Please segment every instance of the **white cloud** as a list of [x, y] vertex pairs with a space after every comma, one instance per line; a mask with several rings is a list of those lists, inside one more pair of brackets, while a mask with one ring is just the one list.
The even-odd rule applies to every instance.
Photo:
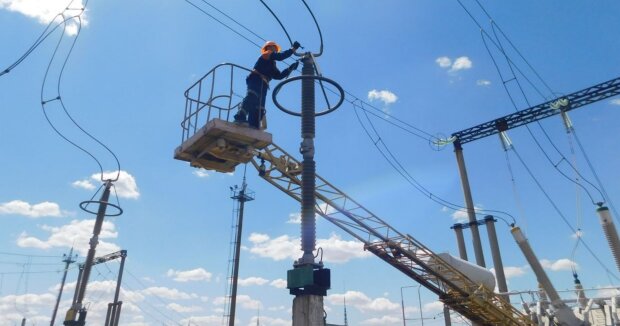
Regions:
[[464, 56], [455, 59], [450, 69], [450, 71], [457, 71], [462, 70], [471, 69], [473, 65], [471, 61], [468, 57]]
[[488, 80], [477, 80], [476, 84], [479, 86], [487, 86], [491, 85], [491, 82]]
[[91, 182], [88, 180], [77, 180], [72, 183], [72, 186], [75, 188], [79, 188], [88, 190], [92, 190], [95, 189], [95, 185]]
[[[451, 216], [452, 216], [453, 220], [458, 223], [464, 223], [469, 221], [468, 214], [466, 209], [461, 209], [454, 211]], [[479, 212], [482, 208], [482, 207], [474, 206], [474, 211]]]
[[[112, 194], [115, 194], [122, 198], [134, 199], [138, 199], [140, 195], [135, 179], [132, 175], [125, 171], [121, 170], [120, 173], [117, 171], [107, 171], [103, 173], [103, 179], [105, 180], [109, 179], [113, 180], [117, 178], [118, 174], [118, 180], [113, 183]], [[90, 179], [78, 180], [72, 183], [73, 187], [91, 190], [95, 188], [95, 184], [102, 184], [100, 172], [91, 175]]]
[[374, 89], [368, 92], [368, 99], [371, 101], [377, 100], [381, 101], [386, 105], [392, 104], [398, 100], [398, 98], [395, 94], [388, 90], [378, 90]]
[[[270, 258], [277, 261], [287, 259], [293, 260], [301, 257], [300, 239], [296, 238], [290, 238], [287, 234], [271, 239], [268, 235], [252, 233], [249, 238], [253, 245], [249, 248], [250, 252], [266, 258]], [[355, 240], [346, 241], [341, 239], [340, 236], [333, 234], [327, 239], [317, 239], [317, 248], [322, 247], [324, 252], [322, 261], [336, 263], [343, 263], [355, 258], [362, 258], [371, 257], [370, 253], [363, 250], [363, 244]]]
[[286, 288], [287, 284], [287, 280], [281, 279], [276, 279], [271, 282], [270, 285], [277, 288], [282, 289]]
[[574, 262], [569, 259], [560, 259], [556, 261], [552, 261], [544, 259], [540, 260], [540, 262], [544, 268], [554, 271], [571, 271], [571, 267], [579, 268], [578, 267], [577, 263]]
[[301, 224], [301, 213], [292, 213], [290, 214], [289, 215], [289, 220], [285, 223], [294, 224]]
[[609, 102], [611, 102], [611, 104], [616, 105], [620, 105], [620, 99], [613, 99]]
[[19, 200], [14, 200], [9, 202], [3, 203], [0, 204], [0, 215], [20, 215], [28, 217], [35, 218], [47, 216], [54, 217], [60, 217], [67, 214], [62, 213], [59, 206], [57, 203], [49, 202], [47, 201], [32, 205], [27, 202]]
[[163, 287], [150, 287], [143, 290], [142, 294], [148, 295], [152, 295], [171, 300], [181, 300], [194, 299], [199, 297], [195, 294], [191, 294], [184, 292], [178, 290], [178, 289]]
[[213, 274], [209, 272], [202, 268], [196, 268], [196, 269], [185, 271], [178, 271], [169, 269], [166, 276], [173, 277], [174, 281], [180, 282], [199, 281], [210, 281]]
[[182, 319], [181, 322], [182, 325], [186, 325], [190, 323], [193, 325], [216, 326], [218, 326], [222, 324], [222, 316], [220, 315], [210, 315], [206, 316], [192, 316], [188, 318]]
[[[43, 249], [49, 249], [55, 247], [64, 247], [68, 248], [73, 247], [82, 255], [86, 255], [89, 248], [89, 241], [92, 236], [95, 220], [74, 220], [67, 224], [59, 227], [55, 227], [44, 225], [38, 227], [43, 230], [50, 233], [50, 236], [45, 240], [29, 235], [25, 232], [21, 233], [17, 240], [17, 245], [21, 247], [31, 247]], [[120, 247], [113, 243], [102, 240], [105, 239], [114, 239], [119, 236], [115, 229], [115, 225], [109, 221], [103, 221], [102, 228], [99, 237], [99, 242], [97, 246], [97, 251], [107, 253], [120, 250]]]
[[575, 232], [576, 233], [571, 234], [571, 238], [575, 239], [582, 238], [583, 238], [585, 234], [583, 230], [579, 229]]
[[402, 323], [402, 321], [401, 317], [396, 315], [388, 316], [387, 315], [379, 318], [372, 318], [365, 320], [360, 323], [362, 325], [394, 325]]
[[[512, 267], [508, 266], [510, 267], [504, 267], [504, 272], [506, 279], [508, 279], [525, 275], [528, 269], [528, 267]], [[494, 269], [491, 269], [493, 273], [495, 273]]]
[[434, 301], [434, 302], [424, 304], [422, 310], [427, 313], [432, 313], [439, 312], [443, 311], [444, 304], [442, 302], [438, 301]]
[[191, 173], [200, 178], [205, 178], [209, 176], [209, 174], [203, 170], [195, 170]]
[[250, 326], [254, 326], [259, 324], [258, 322], [260, 321], [260, 325], [279, 326], [290, 326], [291, 324], [291, 319], [287, 320], [279, 318], [274, 318], [266, 316], [262, 316], [258, 317], [254, 316], [250, 320], [247, 325]]
[[439, 57], [434, 61], [442, 68], [449, 68], [452, 64], [452, 62], [450, 58], [445, 56], [441, 56], [443, 57]]
[[[61, 23], [61, 18], [57, 17], [58, 14], [64, 12], [66, 17], [76, 16], [81, 14], [82, 25], [84, 26], [88, 24], [87, 14], [82, 13], [82, 9], [84, 6], [82, 0], [77, 0], [73, 1], [70, 8], [66, 10], [67, 0], [0, 0], [0, 9], [4, 9], [10, 11], [17, 12], [29, 17], [36, 19], [40, 24], [47, 24], [55, 18], [57, 23]], [[73, 35], [77, 34], [77, 20], [73, 19], [68, 20], [67, 29], [67, 35]]]
[[[449, 72], [454, 73], [458, 71], [463, 70], [472, 69], [473, 65], [472, 61], [466, 56], [462, 56], [457, 58], [453, 60], [445, 56], [443, 56], [436, 59], [435, 61], [440, 67], [448, 70]], [[489, 82], [487, 81], [481, 81], [484, 82]]]
[[359, 291], [348, 291], [343, 294], [332, 294], [327, 296], [326, 299], [331, 305], [343, 305], [345, 296], [346, 298], [347, 306], [352, 306], [363, 312], [382, 312], [395, 311], [401, 308], [400, 304], [392, 302], [388, 298], [381, 297], [374, 299]]
[[176, 312], [183, 313], [187, 313], [201, 311], [203, 307], [197, 306], [185, 306], [175, 303], [171, 303], [166, 306], [167, 308]]
[[249, 278], [242, 279], [238, 279], [238, 285], [241, 286], [260, 286], [265, 284], [269, 282], [269, 280], [259, 277], [247, 277]]

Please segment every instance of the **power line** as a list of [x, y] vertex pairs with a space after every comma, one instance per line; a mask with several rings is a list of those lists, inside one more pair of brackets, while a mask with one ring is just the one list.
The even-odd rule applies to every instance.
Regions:
[[[350, 97], [346, 99], [349, 103], [361, 102], [365, 105], [364, 110], [368, 110], [372, 115], [408, 133], [426, 141], [434, 141], [439, 140], [439, 138], [392, 115], [363, 100], [349, 92], [345, 90], [345, 93]], [[249, 42], [259, 48], [262, 47], [231, 27], [188, 0], [184, 0], [209, 17]], [[265, 40], [263, 37], [255, 33], [249, 28], [241, 24], [205, 0], [201, 0], [236, 23], [259, 38]], [[336, 91], [329, 87], [325, 89], [336, 95]]]
[[[568, 220], [564, 215], [545, 189], [519, 154], [513, 144], [511, 148], [514, 153], [532, 179], [556, 212], [560, 217], [566, 226], [570, 229], [573, 234], [577, 234], [577, 230], [572, 226]], [[580, 239], [586, 249], [599, 264], [607, 273], [609, 275], [613, 276], [615, 279], [620, 280], [620, 278], [610, 271], [606, 266], [594, 252], [586, 242], [580, 236]]]

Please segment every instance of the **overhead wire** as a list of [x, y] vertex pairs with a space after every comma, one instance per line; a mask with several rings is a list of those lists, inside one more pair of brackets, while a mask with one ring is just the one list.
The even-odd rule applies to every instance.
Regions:
[[[574, 183], [585, 191], [593, 204], [596, 204], [596, 202], [588, 189], [579, 182], [577, 182], [563, 171], [559, 169], [559, 165], [563, 162], [566, 162], [575, 173], [583, 180], [593, 186], [587, 179], [583, 177], [573, 164], [570, 163], [555, 144], [540, 122], [541, 121], [536, 121], [536, 122], [548, 141], [561, 157], [561, 159], [556, 163], [552, 160], [550, 156], [544, 148], [529, 126], [525, 125], [526, 129], [537, 146], [549, 163], [553, 166], [555, 170], [568, 180]], [[511, 81], [515, 81], [522, 95], [529, 108], [531, 105], [528, 96], [526, 95], [520, 82], [513, 69], [513, 63], [498, 39], [496, 44], [499, 48], [500, 53], [501, 52], [508, 63], [508, 66], [512, 74], [512, 78], [506, 80], [486, 41], [485, 36], [489, 35], [485, 33], [481, 34], [484, 45], [495, 67], [497, 72], [501, 79], [503, 87], [515, 111], [518, 111], [518, 107], [515, 100], [507, 86], [507, 83]], [[599, 189], [594, 186], [597, 191]]]
[[[577, 231], [571, 224], [553, 200], [529, 167], [525, 162], [521, 156], [513, 145], [511, 148], [513, 152], [527, 172], [533, 180], [539, 189], [567, 227], [571, 230], [572, 234], [576, 234]], [[608, 276], [613, 276], [616, 280], [620, 280], [620, 278], [611, 271], [602, 261], [590, 247], [581, 237], [579, 239], [587, 250], [592, 256], [606, 272]]]
[[[165, 318], [171, 321], [180, 326], [182, 326], [181, 324], [173, 319], [169, 316], [163, 313], [149, 302], [148, 301], [144, 301], [145, 303], [155, 310], [161, 315]], [[141, 281], [130, 271], [126, 268], [125, 267], [125, 272], [132, 278], [141, 286], [145, 289], [148, 287]], [[155, 295], [153, 296], [161, 303], [165, 306], [167, 306], [167, 303], [160, 298], [159, 296]], [[178, 315], [179, 313], [175, 311]]]
[[[84, 12], [88, 4], [88, 0], [86, 0], [79, 14], [71, 18], [77, 20], [77, 31], [60, 68], [57, 81], [56, 96], [52, 96], [48, 101], [44, 95], [47, 81], [49, 74], [66, 32], [67, 24], [68, 19], [63, 21], [63, 32], [59, 38], [55, 48], [45, 72], [42, 84], [40, 97], [42, 110], [46, 120], [53, 130], [63, 139], [92, 158], [99, 167], [101, 180], [104, 181], [104, 170], [100, 161], [91, 153], [83, 147], [71, 140], [56, 127], [48, 115], [46, 105], [51, 102], [58, 101], [65, 114], [75, 126], [87, 136], [101, 146], [110, 153], [116, 162], [117, 168], [117, 172], [116, 177], [109, 180], [117, 181], [120, 175], [121, 167], [117, 156], [112, 150], [98, 139], [84, 129], [71, 115], [68, 111], [62, 99], [61, 92], [62, 79], [66, 66], [74, 48], [81, 31], [82, 25], [82, 21], [81, 16]], [[60, 14], [64, 17], [64, 13]]]
[[[398, 118], [363, 100], [351, 93], [345, 90], [345, 94], [350, 97], [345, 99], [349, 103], [359, 102], [364, 103], [365, 107], [363, 109], [378, 118], [416, 137], [426, 141], [438, 141], [439, 138], [413, 125]], [[252, 41], [242, 34], [196, 5], [186, 0], [184, 0], [206, 15], [249, 42], [259, 48], [262, 46]], [[228, 17], [231, 17], [205, 0], [201, 0]], [[338, 94], [335, 90], [329, 87], [325, 89], [334, 94]], [[245, 29], [251, 31], [251, 29], [230, 18]], [[256, 34], [258, 38], [264, 40], [266, 39], [253, 32], [251, 33]]]
[[[358, 120], [371, 140], [380, 152], [380, 153], [398, 173], [410, 183], [413, 187], [432, 200], [451, 209], [460, 211], [468, 209], [465, 207], [451, 203], [438, 197], [424, 187], [408, 173], [382, 140], [373, 124], [368, 117], [368, 113], [417, 137], [430, 142], [440, 139], [425, 131], [386, 113], [382, 110], [364, 101], [347, 91], [344, 92], [352, 98], [345, 99], [354, 106], [354, 111]], [[373, 137], [365, 127], [358, 114], [355, 108], [360, 108], [365, 114], [373, 129], [378, 136], [377, 141], [373, 141]], [[514, 221], [514, 217], [506, 212], [494, 210], [485, 210], [479, 209], [476, 214], [485, 213], [483, 212], [500, 214], [508, 217]], [[261, 2], [276, 18], [290, 41], [288, 33], [285, 28], [272, 10], [261, 0]], [[312, 15], [320, 34], [320, 28], [313, 14]], [[374, 112], [365, 108], [364, 104], [376, 111]], [[379, 142], [386, 148], [383, 150], [378, 146]], [[234, 30], [220, 21], [216, 20], [231, 30]], [[337, 93], [330, 88], [327, 88], [331, 93]], [[500, 216], [495, 216], [505, 221], [508, 225], [509, 223]], [[304, 0], [304, 5], [311, 11]], [[363, 104], [357, 106], [357, 102]], [[244, 26], [245, 30], [250, 29]], [[211, 14], [207, 16], [213, 18]], [[321, 45], [322, 43], [322, 33], [321, 35]]]
[[[467, 211], [466, 207], [450, 202], [434, 194], [426, 188], [411, 175], [403, 165], [395, 156], [383, 140], [372, 122], [369, 118], [365, 111], [363, 111], [370, 126], [373, 132], [372, 133], [371, 133], [362, 121], [354, 107], [355, 115], [366, 134], [377, 149], [387, 162], [412, 186], [419, 192], [433, 201], [450, 209], [457, 211]], [[483, 213], [494, 213], [494, 216], [505, 222], [508, 225], [512, 224], [500, 215], [502, 215], [511, 219], [514, 224], [515, 218], [508, 213], [503, 211], [482, 209], [476, 208], [473, 214], [480, 215]]]
[[[511, 93], [506, 84], [511, 81], [515, 81], [520, 91], [523, 98], [529, 107], [531, 107], [530, 101], [523, 88], [513, 68], [520, 70], [510, 58], [504, 48], [496, 30], [499, 30], [503, 37], [510, 45], [547, 89], [551, 94], [555, 94], [546, 82], [512, 42], [478, 0], [476, 2], [490, 20], [495, 40], [491, 39], [489, 35], [462, 3], [457, 0], [470, 17], [481, 30], [482, 39], [486, 49], [502, 81], [503, 87], [511, 102], [515, 110], [518, 111], [516, 103]], [[594, 185], [588, 180], [584, 178], [576, 167], [576, 162], [572, 163], [566, 158], [556, 145], [540, 122], [536, 121], [537, 124], [542, 131], [547, 140], [562, 158], [555, 164], [527, 124], [525, 126], [534, 142], [550, 164], [565, 178], [573, 183], [584, 191], [595, 206], [603, 204], [595, 201], [589, 190], [578, 180], [583, 180], [597, 190], [603, 199], [606, 198], [599, 188]], [[601, 265], [606, 270], [609, 276], [610, 271], [600, 260], [589, 247], [581, 236], [580, 219], [581, 212], [578, 202], [577, 213], [577, 229], [573, 227], [555, 204], [518, 153], [512, 144], [510, 147], [515, 153], [530, 175], [533, 178], [540, 189], [562, 219], [569, 227], [577, 239], [572, 250], [571, 254], [573, 274], [575, 274], [574, 258], [580, 243], [582, 243], [590, 253]], [[506, 80], [503, 75], [486, 41], [486, 35], [498, 49], [505, 59], [512, 75], [511, 79]], [[566, 174], [557, 167], [563, 162], [565, 162], [570, 166], [577, 176], [576, 180]], [[533, 88], [544, 98], [538, 88], [524, 76]], [[598, 182], [598, 178], [594, 169], [592, 171]], [[574, 155], [574, 150], [570, 142], [571, 151]], [[572, 126], [567, 125], [570, 133]], [[512, 176], [512, 171], [509, 165], [509, 169]], [[509, 163], [509, 159], [506, 155], [507, 162]], [[577, 200], [579, 201], [578, 193], [577, 191]], [[588, 161], [587, 155], [584, 155]]]
[[[20, 64], [50, 35], [62, 24], [76, 16], [66, 18], [62, 15], [75, 0], [71, 0], [65, 7], [65, 10], [52, 18], [46, 27], [43, 31], [30, 47], [17, 60], [11, 64], [6, 68], [0, 72], [0, 76], [7, 74], [10, 72]], [[54, 23], [58, 17], [63, 17], [63, 21], [59, 22], [50, 30]]]

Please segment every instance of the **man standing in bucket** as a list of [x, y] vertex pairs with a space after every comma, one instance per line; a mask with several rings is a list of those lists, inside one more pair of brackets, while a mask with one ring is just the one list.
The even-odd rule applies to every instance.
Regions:
[[261, 49], [261, 54], [254, 66], [253, 69], [246, 79], [247, 89], [247, 93], [241, 104], [239, 111], [234, 117], [236, 122], [246, 122], [246, 114], [248, 114], [247, 120], [250, 127], [257, 129], [265, 129], [265, 127], [261, 128], [261, 122], [264, 118], [266, 113], [265, 106], [266, 97], [269, 86], [269, 82], [273, 79], [280, 80], [289, 76], [291, 72], [297, 68], [299, 63], [296, 61], [287, 68], [281, 71], [277, 68], [276, 61], [282, 61], [288, 58], [301, 46], [296, 40], [290, 49], [280, 53], [281, 47], [273, 41], [268, 41]]

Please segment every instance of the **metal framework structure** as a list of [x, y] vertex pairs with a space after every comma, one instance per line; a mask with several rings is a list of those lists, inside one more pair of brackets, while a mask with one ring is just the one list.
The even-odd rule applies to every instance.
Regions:
[[[316, 201], [315, 212], [363, 243], [366, 249], [431, 291], [438, 295], [439, 299], [452, 309], [474, 322], [486, 325], [532, 325], [531, 320], [494, 292], [474, 282], [461, 272], [444, 261], [428, 248], [408, 234], [401, 233], [317, 174], [315, 187]], [[275, 144], [271, 144], [265, 148], [252, 160], [252, 164], [257, 168], [261, 177], [297, 201], [301, 201], [301, 180], [302, 164]]]
[[461, 145], [470, 142], [517, 127], [558, 114], [572, 110], [607, 98], [620, 94], [620, 77], [592, 86], [565, 96], [504, 116], [452, 134], [455, 142]]

